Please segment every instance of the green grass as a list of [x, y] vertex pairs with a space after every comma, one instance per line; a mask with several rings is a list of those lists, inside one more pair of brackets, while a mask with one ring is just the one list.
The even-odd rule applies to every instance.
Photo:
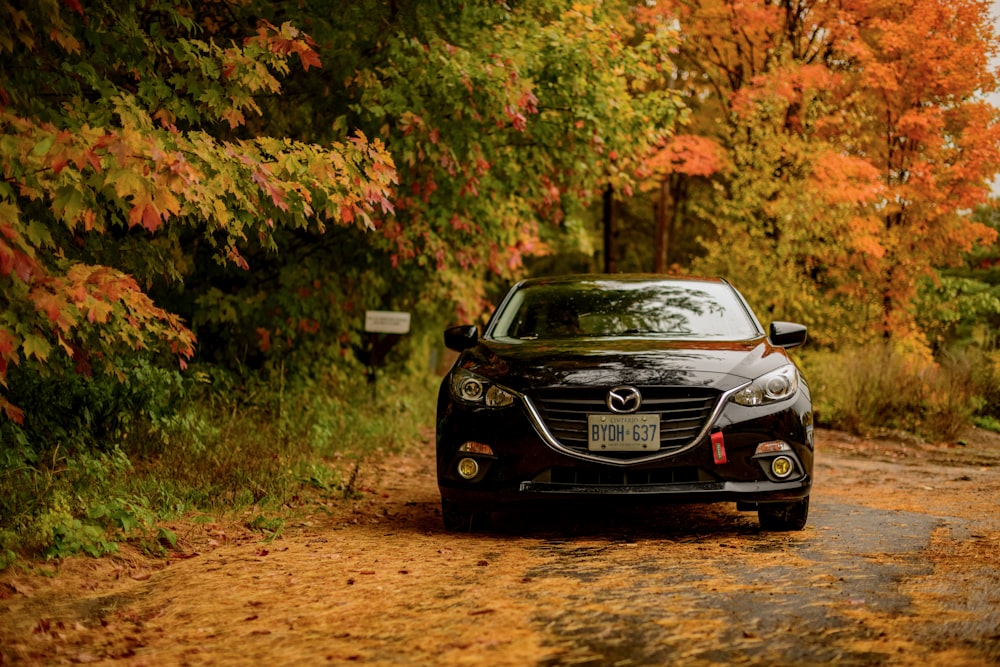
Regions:
[[978, 416], [973, 418], [973, 424], [979, 428], [995, 432], [1000, 433], [1000, 419], [990, 416]]
[[[368, 384], [333, 375], [319, 381], [299, 381], [290, 386], [280, 374], [272, 381], [192, 374], [200, 380], [186, 385], [168, 411], [124, 403], [129, 419], [94, 438], [90, 422], [59, 423], [57, 414], [41, 415], [28, 428], [15, 430], [8, 422], [0, 435], [17, 446], [2, 448], [0, 476], [0, 570], [24, 556], [58, 558], [78, 553], [100, 555], [114, 552], [125, 540], [155, 554], [173, 547], [177, 537], [161, 526], [166, 521], [194, 513], [248, 515], [247, 526], [272, 539], [280, 534], [287, 508], [307, 498], [356, 497], [355, 479], [372, 456], [398, 451], [420, 440], [420, 429], [432, 423], [437, 379], [429, 376], [380, 379], [376, 394]], [[120, 391], [91, 385], [80, 387], [72, 377], [61, 392], [50, 380], [44, 390], [66, 403]], [[115, 421], [112, 408], [105, 423]], [[45, 435], [58, 432], [54, 442]]]

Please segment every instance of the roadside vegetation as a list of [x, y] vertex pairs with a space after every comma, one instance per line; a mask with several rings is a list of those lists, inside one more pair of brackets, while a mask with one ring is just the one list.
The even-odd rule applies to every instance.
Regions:
[[[939, 279], [926, 281], [914, 308], [925, 345], [905, 346], [894, 340], [874, 340], [864, 344], [831, 349], [815, 346], [803, 352], [804, 365], [812, 383], [818, 424], [866, 436], [900, 430], [934, 442], [959, 440], [969, 426], [1000, 432], [1000, 243], [992, 243], [967, 252], [960, 263], [941, 272]], [[1000, 231], [1000, 211], [984, 207], [973, 216], [985, 225]]]
[[[518, 277], [569, 272], [645, 271], [724, 276], [738, 287], [764, 317], [807, 324], [811, 342], [800, 356], [813, 388], [818, 424], [860, 433], [905, 430], [931, 441], [955, 440], [967, 426], [1000, 430], [1000, 216], [989, 182], [1000, 169], [1000, 112], [983, 97], [1000, 86], [988, 63], [1000, 44], [982, 0], [874, 0], [847, 9], [812, 0], [542, 1], [527, 3], [360, 0], [172, 2], [71, 0], [0, 5], [0, 567], [29, 556], [109, 553], [127, 539], [154, 553], [172, 549], [166, 519], [237, 512], [265, 535], [279, 531], [286, 512], [303, 498], [357, 494], [355, 473], [371, 457], [421, 439], [432, 425], [445, 325], [481, 322], [496, 298]], [[362, 325], [368, 309], [411, 313], [412, 330], [390, 349], [372, 348]]]
[[872, 344], [868, 346], [836, 352], [806, 352], [806, 372], [811, 382], [817, 421], [820, 425], [857, 434], [882, 435], [903, 432], [934, 442], [957, 442], [970, 426], [1000, 432], [1000, 354], [973, 349], [949, 353], [938, 361], [907, 354], [886, 344]]
[[118, 542], [127, 541], [151, 554], [164, 553], [176, 545], [176, 536], [161, 522], [182, 518], [196, 520], [234, 519], [265, 537], [277, 535], [291, 511], [310, 502], [353, 497], [362, 492], [356, 481], [369, 459], [396, 452], [423, 439], [436, 397], [436, 376], [430, 373], [380, 374], [375, 385], [367, 383], [365, 367], [331, 368], [322, 381], [254, 373], [243, 377], [215, 369], [185, 373], [138, 364], [126, 372], [124, 380], [66, 375], [38, 383], [15, 375], [9, 380], [20, 395], [37, 399], [37, 409], [23, 427], [0, 423], [3, 442], [0, 548], [0, 569], [16, 561], [19, 552], [55, 559], [81, 552], [96, 556], [116, 552]]

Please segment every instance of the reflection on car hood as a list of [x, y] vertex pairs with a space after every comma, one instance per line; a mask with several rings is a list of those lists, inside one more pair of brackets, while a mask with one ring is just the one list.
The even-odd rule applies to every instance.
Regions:
[[770, 346], [764, 338], [746, 342], [716, 342], [628, 338], [583, 338], [554, 341], [527, 340], [507, 342], [485, 340], [464, 355], [461, 365], [518, 391], [534, 387], [566, 385], [613, 386], [622, 384], [639, 385], [672, 385], [710, 387], [725, 391], [788, 363], [784, 350]]

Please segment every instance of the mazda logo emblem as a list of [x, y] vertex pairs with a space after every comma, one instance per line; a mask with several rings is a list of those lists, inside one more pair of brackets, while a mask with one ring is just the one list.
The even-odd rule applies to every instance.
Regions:
[[636, 388], [628, 386], [621, 386], [611, 389], [608, 393], [606, 404], [611, 412], [618, 413], [632, 413], [637, 411], [641, 404], [641, 394]]

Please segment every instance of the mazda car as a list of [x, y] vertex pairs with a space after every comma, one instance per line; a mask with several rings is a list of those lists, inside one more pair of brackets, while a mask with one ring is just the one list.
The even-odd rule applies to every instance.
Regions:
[[775, 320], [765, 329], [742, 295], [727, 280], [631, 274], [606, 274], [527, 279], [517, 283], [504, 296], [481, 332], [477, 325], [452, 326], [444, 332], [445, 346], [460, 353], [440, 385], [436, 420], [436, 466], [445, 528], [456, 532], [488, 529], [493, 512], [546, 502], [597, 503], [644, 501], [692, 503], [735, 502], [738, 510], [756, 512], [762, 530], [801, 530], [806, 523], [813, 477], [813, 415], [808, 383], [788, 350], [806, 343], [806, 326]]

